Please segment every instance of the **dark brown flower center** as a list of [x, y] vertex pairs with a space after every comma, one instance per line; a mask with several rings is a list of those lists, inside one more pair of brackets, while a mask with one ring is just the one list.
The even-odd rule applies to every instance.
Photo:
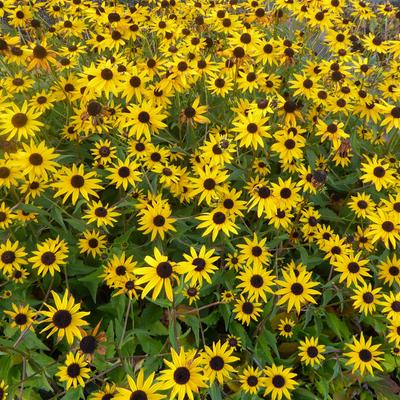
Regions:
[[368, 362], [372, 360], [372, 353], [367, 349], [362, 349], [359, 353], [359, 357], [361, 361], [366, 362]]
[[217, 211], [213, 216], [213, 222], [218, 225], [223, 224], [225, 222], [226, 218], [225, 214], [221, 212]]
[[258, 129], [257, 124], [253, 123], [249, 123], [247, 126], [247, 130], [248, 132], [253, 134], [257, 132]]
[[262, 187], [258, 189], [258, 193], [260, 197], [264, 199], [269, 197], [271, 194], [271, 192], [269, 188], [265, 186], [262, 186]]
[[384, 168], [380, 166], [378, 166], [374, 168], [373, 173], [377, 178], [381, 178], [385, 175], [385, 171], [386, 172]]
[[25, 126], [26, 125], [28, 121], [28, 117], [23, 113], [15, 113], [11, 120], [12, 125], [16, 128], [20, 128]]
[[291, 285], [291, 292], [295, 295], [300, 295], [304, 292], [304, 288], [302, 284], [296, 282]]
[[210, 360], [209, 364], [211, 369], [215, 371], [219, 371], [223, 369], [225, 364], [223, 358], [219, 356], [215, 356]]
[[158, 215], [153, 218], [153, 222], [155, 226], [160, 227], [164, 226], [165, 222], [165, 220], [164, 216], [160, 215]]
[[97, 239], [95, 238], [91, 238], [90, 240], [89, 238], [88, 244], [90, 248], [97, 248], [99, 243]]
[[84, 186], [85, 182], [84, 177], [80, 175], [73, 175], [70, 182], [72, 186], [76, 189], [78, 189]]
[[187, 119], [188, 117], [188, 119], [192, 118], [196, 115], [196, 111], [193, 107], [189, 106], [190, 107], [185, 108], [184, 113]]
[[362, 297], [363, 297], [363, 301], [367, 304], [369, 304], [373, 303], [374, 299], [374, 295], [370, 292], [365, 292], [367, 293], [364, 293]]
[[281, 198], [286, 199], [290, 198], [292, 192], [291, 191], [289, 188], [283, 188], [282, 190], [281, 188], [280, 194]]
[[256, 274], [251, 277], [250, 282], [253, 287], [258, 289], [259, 288], [263, 286], [264, 282], [263, 277], [260, 275]]
[[130, 396], [129, 400], [148, 400], [148, 396], [147, 395], [144, 391], [140, 390], [135, 390], [137, 391], [132, 392]]
[[41, 165], [43, 162], [43, 157], [38, 153], [34, 153], [30, 155], [29, 160], [29, 161], [32, 165], [37, 166]]
[[43, 264], [48, 266], [53, 264], [56, 260], [56, 257], [54, 253], [49, 251], [48, 251], [44, 253], [43, 253], [41, 257], [41, 261]]
[[203, 270], [205, 270], [204, 269], [206, 265], [206, 261], [202, 258], [197, 257], [192, 261], [192, 265], [196, 266], [195, 267], [195, 271], [199, 272]]
[[79, 376], [80, 374], [81, 367], [80, 366], [78, 363], [73, 363], [69, 365], [68, 364], [67, 371], [67, 375], [71, 378], [75, 378]]
[[359, 264], [356, 262], [350, 262], [347, 267], [349, 272], [355, 274], [359, 272], [360, 268]]
[[93, 354], [96, 349], [97, 345], [97, 341], [95, 337], [91, 335], [86, 335], [88, 336], [84, 336], [80, 342], [80, 350], [85, 354]]
[[317, 347], [313, 346], [309, 346], [307, 349], [307, 354], [310, 358], [314, 358], [317, 357], [318, 353], [318, 351]]
[[94, 211], [94, 213], [97, 217], [102, 218], [106, 217], [108, 213], [107, 209], [104, 207], [97, 207]]
[[160, 262], [156, 268], [157, 274], [160, 278], [165, 279], [170, 277], [173, 271], [171, 264], [168, 262]]
[[142, 123], [149, 123], [150, 119], [150, 117], [149, 113], [145, 111], [141, 111], [138, 115], [138, 120]]
[[117, 276], [122, 276], [126, 275], [126, 267], [122, 265], [121, 265], [117, 267], [115, 271]]
[[252, 387], [257, 386], [258, 382], [258, 378], [256, 376], [252, 375], [247, 378], [247, 382], [248, 386]]
[[262, 252], [262, 248], [259, 246], [256, 246], [252, 247], [251, 251], [253, 256], [256, 257], [257, 257], [261, 256]]
[[177, 384], [181, 385], [185, 385], [190, 379], [190, 372], [188, 368], [184, 367], [178, 367], [174, 372], [174, 380]]
[[104, 80], [108, 80], [107, 81], [112, 79], [113, 77], [113, 72], [108, 68], [106, 68], [101, 71], [101, 76]]
[[248, 315], [252, 314], [254, 309], [254, 305], [250, 302], [244, 302], [242, 305], [242, 311], [243, 313]]
[[203, 187], [207, 190], [213, 190], [215, 188], [216, 184], [215, 180], [211, 178], [208, 178], [204, 180]]
[[11, 170], [7, 167], [4, 166], [0, 167], [0, 179], [5, 179], [9, 177], [11, 173]]
[[128, 167], [124, 166], [123, 166], [118, 169], [118, 175], [122, 178], [126, 178], [130, 176], [130, 169]]
[[285, 380], [283, 376], [281, 375], [276, 375], [272, 378], [272, 382], [273, 386], [279, 389], [283, 387], [285, 384]]
[[6, 251], [4, 251], [1, 256], [1, 261], [5, 264], [11, 264], [15, 261], [16, 257], [15, 252], [8, 250]]
[[393, 231], [395, 227], [393, 223], [394, 222], [388, 221], [384, 221], [382, 224], [382, 229], [387, 232], [391, 232]]
[[395, 300], [395, 301], [392, 302], [391, 306], [392, 310], [396, 312], [400, 312], [400, 301]]
[[48, 54], [46, 49], [42, 46], [41, 45], [37, 45], [33, 50], [33, 54], [35, 58], [42, 59], [46, 58], [47, 54]]
[[18, 313], [15, 317], [14, 320], [17, 325], [25, 325], [27, 322], [27, 315], [22, 313]]
[[54, 313], [52, 320], [53, 324], [59, 329], [64, 329], [68, 327], [71, 323], [72, 321], [72, 314], [67, 310], [59, 310]]

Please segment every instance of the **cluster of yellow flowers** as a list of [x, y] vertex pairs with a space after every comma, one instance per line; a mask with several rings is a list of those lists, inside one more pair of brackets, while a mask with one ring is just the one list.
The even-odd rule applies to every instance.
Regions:
[[[133, 2], [77, 0], [0, 0], [0, 39], [0, 294], [2, 303], [0, 353], [0, 400], [16, 397], [89, 398], [93, 400], [156, 400], [167, 398], [257, 399], [329, 398], [339, 391], [354, 399], [367, 387], [373, 397], [395, 399], [397, 395], [377, 388], [378, 379], [398, 385], [397, 357], [400, 353], [400, 9], [391, 3], [376, 4], [355, 0], [226, 0], [154, 0]], [[377, 382], [367, 376], [378, 372]]]

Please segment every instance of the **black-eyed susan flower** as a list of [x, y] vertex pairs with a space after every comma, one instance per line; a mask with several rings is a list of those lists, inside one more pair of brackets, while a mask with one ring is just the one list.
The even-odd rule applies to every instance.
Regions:
[[172, 361], [164, 359], [164, 362], [167, 368], [161, 371], [161, 376], [159, 377], [160, 385], [160, 389], [170, 391], [170, 398], [171, 400], [178, 396], [178, 400], [183, 400], [187, 395], [190, 399], [194, 398], [193, 394], [199, 393], [199, 390], [207, 386], [205, 382], [206, 378], [202, 372], [202, 357], [196, 357], [196, 350], [190, 350], [186, 351], [181, 347], [179, 353], [172, 349], [171, 350]]
[[87, 219], [89, 224], [93, 223], [97, 225], [97, 227], [101, 227], [112, 226], [117, 222], [117, 219], [121, 214], [115, 210], [118, 208], [114, 206], [109, 206], [108, 204], [104, 204], [100, 201], [94, 201], [89, 204], [89, 209], [85, 211], [85, 216], [84, 214], [83, 219]]
[[348, 358], [346, 365], [353, 366], [352, 372], [358, 371], [362, 374], [368, 372], [372, 375], [374, 375], [374, 369], [383, 370], [383, 369], [379, 362], [383, 359], [381, 356], [383, 352], [379, 350], [380, 344], [372, 345], [372, 337], [369, 337], [367, 341], [365, 339], [362, 331], [359, 340], [353, 337], [353, 342], [345, 345], [351, 350], [343, 354]]
[[273, 193], [271, 186], [267, 184], [264, 180], [255, 185], [251, 192], [251, 197], [249, 201], [249, 205], [250, 209], [257, 208], [257, 216], [260, 217], [264, 214], [269, 218], [276, 213], [277, 209], [278, 200]]
[[10, 276], [11, 280], [17, 284], [20, 284], [26, 281], [26, 279], [29, 275], [29, 272], [24, 268], [18, 268], [13, 270]]
[[225, 303], [229, 303], [235, 300], [235, 295], [233, 291], [231, 290], [224, 290], [221, 294], [221, 301]]
[[286, 338], [291, 338], [293, 335], [293, 329], [295, 326], [295, 322], [290, 318], [286, 317], [286, 318], [280, 320], [278, 327], [280, 335]]
[[400, 294], [399, 292], [395, 293], [391, 291], [387, 294], [383, 294], [383, 299], [381, 302], [382, 307], [382, 312], [386, 315], [388, 319], [394, 320], [399, 319], [400, 315]]
[[240, 250], [239, 262], [243, 263], [247, 262], [252, 264], [257, 267], [266, 266], [269, 262], [270, 254], [266, 245], [267, 237], [259, 240], [255, 232], [252, 240], [246, 237], [244, 238], [245, 242], [244, 244], [238, 244], [237, 246]]
[[180, 116], [180, 120], [184, 123], [187, 123], [193, 126], [197, 123], [200, 124], [206, 124], [210, 123], [210, 119], [205, 116], [208, 107], [200, 104], [200, 98], [198, 95], [192, 104], [183, 109]]
[[183, 291], [183, 295], [188, 299], [189, 303], [189, 305], [193, 305], [192, 304], [200, 299], [200, 289], [199, 285], [188, 285], [184, 287]]
[[185, 282], [190, 282], [191, 285], [196, 285], [197, 283], [201, 286], [203, 284], [203, 280], [210, 284], [212, 281], [211, 277], [219, 268], [214, 264], [219, 258], [218, 256], [214, 256], [215, 250], [211, 249], [209, 250], [203, 245], [197, 253], [195, 247], [190, 247], [190, 254], [183, 253], [184, 261], [179, 262], [176, 268], [179, 274], [185, 274]]
[[56, 374], [60, 381], [61, 382], [66, 382], [66, 386], [67, 390], [71, 387], [76, 388], [79, 386], [85, 386], [85, 380], [89, 378], [90, 369], [88, 368], [88, 364], [85, 360], [83, 355], [79, 352], [75, 354], [70, 351], [67, 355], [64, 365], [58, 368], [59, 370]]
[[83, 354], [88, 361], [92, 362], [94, 358], [95, 353], [97, 353], [104, 356], [106, 352], [106, 348], [105, 343], [107, 338], [105, 332], [99, 331], [101, 323], [100, 320], [93, 329], [89, 331], [82, 331], [82, 337], [79, 342], [79, 352]]
[[384, 261], [382, 260], [378, 265], [378, 278], [382, 280], [386, 285], [392, 286], [395, 282], [400, 285], [400, 259], [398, 259], [396, 254], [394, 254], [390, 257], [387, 257]]
[[200, 229], [204, 228], [205, 230], [201, 236], [205, 236], [211, 234], [212, 240], [214, 242], [221, 231], [227, 236], [229, 237], [231, 233], [238, 234], [237, 227], [234, 221], [233, 217], [223, 211], [219, 209], [213, 209], [210, 213], [206, 213], [195, 218], [202, 222], [196, 228]]
[[257, 321], [258, 317], [259, 317], [262, 310], [261, 307], [261, 303], [254, 302], [247, 299], [241, 295], [239, 299], [236, 300], [234, 308], [235, 318], [243, 324], [249, 325], [252, 320]]
[[374, 212], [375, 204], [373, 200], [369, 194], [362, 192], [350, 197], [351, 201], [348, 202], [349, 207], [355, 214], [359, 218], [366, 218], [368, 213], [369, 214]]
[[172, 212], [170, 207], [161, 203], [155, 203], [154, 206], [149, 206], [145, 209], [140, 211], [139, 226], [138, 230], [143, 231], [144, 234], [151, 234], [151, 240], [153, 240], [159, 235], [163, 240], [166, 232], [175, 232], [176, 230], [173, 224], [176, 220], [170, 216]]
[[289, 210], [297, 205], [301, 198], [301, 196], [297, 193], [301, 190], [296, 184], [291, 178], [284, 180], [279, 177], [278, 179], [278, 183], [272, 183], [272, 189], [273, 195], [276, 200], [277, 207], [284, 210], [288, 209]]
[[38, 274], [44, 276], [48, 273], [53, 276], [56, 271], [58, 272], [60, 271], [60, 267], [66, 264], [68, 255], [68, 249], [63, 248], [62, 243], [59, 239], [50, 239], [46, 241], [37, 245], [37, 249], [31, 253], [34, 255], [27, 260], [32, 264], [32, 268], [38, 269]]
[[106, 383], [104, 387], [100, 390], [91, 393], [90, 400], [110, 400], [115, 399], [115, 396], [117, 392], [116, 389], [116, 385], [112, 383]]
[[25, 100], [21, 108], [14, 104], [10, 104], [10, 108], [5, 108], [0, 118], [1, 135], [7, 135], [7, 141], [15, 137], [19, 140], [32, 137], [40, 130], [43, 125], [43, 123], [38, 120], [40, 113], [28, 108], [28, 104]]
[[106, 236], [95, 230], [90, 231], [88, 230], [82, 233], [83, 237], [79, 239], [79, 248], [81, 253], [85, 253], [89, 254], [93, 257], [95, 257], [102, 254], [102, 253], [106, 247], [107, 239], [106, 241]]
[[233, 348], [230, 348], [228, 342], [221, 343], [220, 341], [216, 342], [213, 342], [212, 347], [205, 346], [204, 351], [202, 355], [205, 375], [208, 379], [211, 385], [216, 379], [219, 384], [223, 384], [227, 380], [229, 379], [230, 375], [236, 371], [234, 367], [231, 364], [239, 360], [239, 358], [232, 355], [233, 351]]
[[385, 163], [384, 159], [379, 159], [377, 155], [372, 158], [366, 157], [366, 162], [362, 163], [360, 170], [365, 173], [361, 176], [361, 180], [365, 183], [373, 183], [377, 191], [381, 191], [384, 187], [386, 189], [394, 184], [394, 180], [393, 171], [388, 163]]
[[156, 107], [144, 100], [139, 106], [135, 104], [127, 107], [130, 112], [126, 119], [126, 123], [124, 124], [124, 128], [128, 128], [129, 136], [135, 136], [136, 139], [140, 139], [143, 135], [150, 142], [152, 134], [157, 134], [162, 129], [166, 127], [166, 124], [162, 121], [167, 117], [162, 111], [161, 107]]
[[325, 358], [323, 354], [325, 351], [325, 346], [318, 343], [318, 338], [314, 337], [306, 337], [304, 341], [300, 341], [298, 351], [299, 349], [299, 356], [301, 361], [307, 365], [311, 365], [313, 367], [320, 364]]
[[58, 341], [66, 337], [68, 344], [72, 344], [76, 336], [79, 340], [83, 337], [80, 328], [88, 324], [83, 318], [91, 313], [89, 312], [80, 311], [80, 304], [75, 304], [75, 298], [66, 290], [62, 298], [57, 293], [52, 290], [52, 294], [56, 307], [46, 304], [48, 311], [41, 311], [41, 314], [48, 318], [40, 322], [48, 324], [40, 333], [50, 330], [47, 336], [48, 338], [55, 333], [57, 334]]
[[287, 399], [291, 399], [291, 395], [290, 393], [298, 384], [294, 379], [297, 375], [293, 373], [291, 368], [286, 368], [282, 365], [278, 366], [274, 364], [270, 367], [266, 367], [264, 370], [266, 376], [265, 379], [265, 394], [271, 394], [272, 400], [285, 398]]
[[369, 226], [369, 230], [367, 234], [371, 238], [372, 244], [380, 240], [383, 242], [386, 248], [390, 248], [391, 245], [393, 249], [396, 248], [397, 243], [400, 239], [400, 217], [398, 213], [392, 212], [385, 212], [379, 207], [373, 214], [369, 214], [368, 218], [371, 222]]
[[152, 299], [157, 299], [162, 289], [164, 288], [167, 299], [172, 302], [174, 297], [173, 290], [173, 282], [178, 280], [178, 276], [175, 263], [168, 258], [168, 256], [162, 254], [156, 246], [154, 249], [154, 257], [148, 256], [145, 257], [145, 262], [150, 266], [144, 267], [136, 268], [134, 272], [135, 274], [140, 276], [136, 282], [139, 286], [145, 284], [142, 293], [142, 298], [144, 298], [152, 290]]
[[246, 148], [252, 146], [255, 150], [259, 147], [265, 147], [264, 139], [271, 136], [269, 132], [268, 133], [269, 126], [267, 125], [268, 119], [264, 117], [260, 110], [256, 110], [252, 111], [248, 111], [247, 115], [239, 114], [233, 122], [234, 127], [231, 131], [236, 132], [235, 140], [239, 142], [239, 146]]
[[386, 336], [389, 342], [393, 343], [397, 346], [399, 346], [400, 344], [400, 319], [394, 319], [388, 327], [388, 332]]
[[229, 348], [232, 348], [233, 350], [237, 350], [241, 348], [241, 339], [238, 337], [234, 335], [231, 334], [227, 336], [226, 341], [228, 344]]
[[95, 141], [94, 148], [90, 149], [93, 156], [95, 161], [99, 162], [102, 165], [106, 165], [113, 161], [113, 160], [116, 156], [116, 147], [112, 145], [111, 141], [109, 140], [100, 140], [96, 142]]
[[23, 149], [24, 150], [17, 153], [14, 159], [18, 164], [21, 169], [23, 174], [28, 176], [30, 180], [38, 179], [42, 178], [46, 181], [49, 173], [55, 173], [58, 163], [53, 160], [58, 157], [53, 148], [48, 148], [43, 140], [42, 142], [36, 145], [32, 140], [29, 145], [22, 143]]
[[221, 190], [223, 182], [225, 182], [228, 178], [227, 171], [220, 169], [218, 166], [211, 168], [208, 165], [204, 165], [204, 170], [200, 169], [196, 172], [198, 176], [191, 178], [192, 184], [192, 196], [200, 195], [198, 202], [200, 204], [204, 201], [209, 205], [211, 205], [212, 199], [217, 198], [218, 190]]
[[113, 296], [123, 295], [127, 295], [129, 299], [137, 299], [139, 296], [139, 290], [143, 289], [136, 283], [138, 279], [134, 276], [129, 276], [127, 275], [115, 282], [114, 287], [116, 290]]
[[274, 286], [274, 276], [271, 271], [266, 270], [262, 265], [256, 264], [252, 266], [248, 266], [236, 277], [241, 283], [236, 286], [241, 289], [243, 294], [246, 294], [249, 298], [250, 301], [257, 301], [261, 298], [265, 302], [267, 301], [266, 292], [273, 293], [272, 286]]
[[265, 377], [263, 375], [263, 371], [256, 367], [249, 366], [248, 365], [238, 377], [241, 385], [241, 389], [246, 393], [252, 394], [254, 395], [258, 393], [261, 389], [265, 387], [266, 381]]
[[289, 132], [288, 134], [280, 135], [275, 135], [276, 142], [271, 146], [271, 150], [278, 154], [280, 159], [284, 162], [291, 162], [295, 159], [300, 159], [303, 157], [303, 153], [302, 149], [305, 145], [306, 141], [302, 135]]
[[103, 274], [100, 275], [105, 281], [108, 286], [112, 288], [117, 287], [120, 282], [125, 282], [125, 278], [130, 278], [134, 276], [134, 271], [137, 264], [135, 260], [134, 262], [133, 256], [127, 256], [123, 251], [121, 255], [113, 254], [106, 264], [103, 268]]
[[380, 305], [380, 298], [383, 296], [380, 294], [381, 288], [377, 287], [378, 288], [373, 289], [371, 283], [368, 283], [363, 286], [359, 286], [354, 289], [354, 295], [350, 297], [353, 299], [353, 307], [361, 312], [366, 315], [373, 314], [376, 310], [377, 305]]
[[50, 64], [55, 65], [58, 63], [55, 58], [57, 54], [47, 43], [46, 38], [39, 43], [31, 43], [32, 47], [30, 55], [28, 59], [27, 71], [40, 68], [38, 69], [43, 69], [50, 72]]
[[96, 172], [93, 171], [85, 173], [83, 164], [78, 165], [73, 164], [71, 168], [64, 167], [58, 175], [55, 183], [53, 183], [54, 188], [57, 190], [53, 197], [63, 196], [62, 202], [65, 203], [70, 196], [74, 206], [78, 200], [79, 196], [81, 196], [88, 201], [90, 196], [98, 197], [98, 193], [95, 191], [103, 188], [99, 184], [102, 180], [95, 178]]
[[11, 274], [14, 269], [18, 269], [22, 266], [27, 264], [27, 260], [24, 258], [27, 254], [24, 247], [20, 245], [19, 241], [11, 242], [8, 238], [5, 243], [0, 244], [0, 269], [3, 273], [7, 275]]
[[278, 300], [277, 305], [287, 304], [287, 309], [288, 313], [294, 307], [299, 315], [302, 306], [308, 303], [316, 304], [316, 301], [313, 296], [321, 294], [321, 293], [313, 288], [319, 285], [319, 283], [311, 280], [311, 273], [305, 270], [296, 275], [293, 270], [287, 271], [289, 272], [283, 271], [283, 280], [275, 280], [275, 283], [282, 287], [275, 292], [275, 294], [283, 296]]
[[35, 310], [31, 309], [29, 305], [21, 305], [17, 306], [14, 302], [12, 305], [12, 310], [5, 310], [4, 313], [11, 317], [11, 327], [16, 327], [23, 331], [27, 328], [34, 331], [33, 324], [38, 323], [35, 320], [36, 314]]
[[143, 399], [152, 400], [160, 400], [166, 397], [164, 395], [159, 393], [160, 384], [155, 382], [155, 372], [152, 373], [145, 379], [144, 370], [141, 368], [135, 380], [129, 374], [127, 377], [129, 388], [130, 389], [126, 389], [121, 387], [116, 388], [117, 392], [112, 398], [116, 400], [139, 400]]
[[365, 266], [368, 264], [368, 260], [364, 259], [361, 259], [361, 252], [360, 252], [356, 254], [345, 255], [341, 255], [331, 262], [337, 272], [341, 273], [340, 277], [339, 282], [346, 282], [347, 287], [349, 287], [353, 284], [355, 285], [358, 283], [365, 284], [364, 277], [371, 277], [371, 274], [369, 272], [369, 268]]
[[123, 161], [119, 159], [112, 167], [108, 167], [107, 170], [111, 174], [106, 177], [111, 181], [109, 182], [117, 187], [115, 188], [124, 187], [122, 188], [127, 191], [128, 185], [135, 186], [136, 182], [140, 182], [140, 173], [138, 170], [138, 166], [136, 162], [127, 158], [127, 159]]

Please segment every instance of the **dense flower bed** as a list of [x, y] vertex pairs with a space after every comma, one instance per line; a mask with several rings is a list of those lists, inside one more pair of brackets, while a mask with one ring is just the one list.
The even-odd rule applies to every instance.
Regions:
[[400, 138], [400, 9], [390, 3], [374, 4], [363, 1], [325, 0], [252, 1], [174, 0], [133, 2], [70, 0], [0, 1], [1, 32], [0, 163], [0, 399], [84, 399], [96, 400], [223, 399], [398, 399], [400, 394], [399, 366], [400, 343]]

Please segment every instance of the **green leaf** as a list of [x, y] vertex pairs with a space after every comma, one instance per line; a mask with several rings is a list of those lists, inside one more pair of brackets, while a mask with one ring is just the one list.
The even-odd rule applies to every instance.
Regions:
[[212, 400], [222, 400], [222, 396], [221, 391], [219, 386], [214, 382], [212, 386], [210, 387], [209, 392], [211, 399]]
[[186, 316], [185, 317], [185, 322], [191, 329], [195, 337], [196, 345], [199, 346], [200, 340], [200, 322], [198, 318], [199, 317], [188, 315]]
[[335, 334], [340, 340], [343, 340], [343, 338], [347, 341], [349, 340], [350, 336], [350, 332], [345, 322], [344, 322], [338, 318], [335, 314], [331, 313], [326, 313], [326, 321], [328, 326]]

